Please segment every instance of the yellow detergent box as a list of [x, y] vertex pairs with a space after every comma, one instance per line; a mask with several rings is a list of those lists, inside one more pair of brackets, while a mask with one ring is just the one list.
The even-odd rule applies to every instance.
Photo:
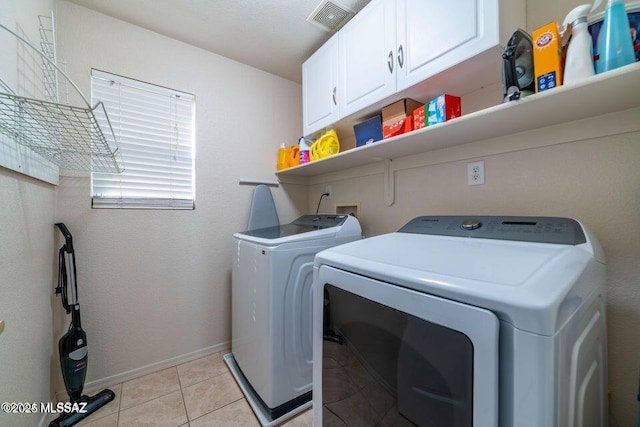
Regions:
[[563, 79], [562, 56], [562, 49], [558, 31], [557, 21], [553, 21], [533, 31], [535, 80], [536, 92], [540, 92], [549, 89], [562, 85]]

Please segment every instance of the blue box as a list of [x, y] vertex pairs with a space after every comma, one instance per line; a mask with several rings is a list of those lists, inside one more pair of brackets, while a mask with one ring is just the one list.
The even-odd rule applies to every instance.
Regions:
[[426, 105], [427, 124], [430, 126], [447, 121], [454, 118], [461, 116], [461, 98], [450, 94], [443, 94], [432, 100]]
[[383, 139], [381, 115], [377, 115], [369, 119], [353, 126], [356, 140], [356, 145], [357, 147], [369, 144]]

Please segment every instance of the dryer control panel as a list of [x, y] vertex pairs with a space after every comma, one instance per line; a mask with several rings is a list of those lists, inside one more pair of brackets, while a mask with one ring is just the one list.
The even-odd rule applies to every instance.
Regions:
[[580, 224], [574, 219], [558, 217], [529, 217], [499, 216], [421, 216], [414, 219], [401, 228], [399, 232], [422, 234], [478, 238], [531, 242], [575, 245], [586, 243], [586, 237]]

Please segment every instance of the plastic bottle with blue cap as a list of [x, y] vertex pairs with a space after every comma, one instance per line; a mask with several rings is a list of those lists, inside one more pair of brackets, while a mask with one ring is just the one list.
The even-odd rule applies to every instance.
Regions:
[[596, 62], [596, 72], [600, 73], [614, 69], [635, 62], [634, 52], [630, 34], [630, 29], [628, 17], [626, 12], [625, 5], [622, 0], [608, 0], [603, 23], [598, 36], [597, 47], [599, 58]]

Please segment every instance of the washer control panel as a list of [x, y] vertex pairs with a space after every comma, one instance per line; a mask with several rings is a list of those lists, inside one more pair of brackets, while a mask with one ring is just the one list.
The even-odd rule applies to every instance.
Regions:
[[478, 228], [482, 225], [481, 221], [477, 219], [467, 219], [462, 222], [461, 227], [466, 230], [474, 230]]
[[294, 220], [291, 224], [302, 226], [309, 226], [318, 228], [322, 228], [335, 227], [343, 224], [347, 220], [347, 215], [339, 214], [317, 214], [315, 215], [304, 215]]
[[580, 224], [573, 219], [558, 217], [467, 216], [421, 216], [414, 219], [401, 228], [398, 232], [437, 235], [532, 242], [575, 245], [586, 243], [586, 238]]

